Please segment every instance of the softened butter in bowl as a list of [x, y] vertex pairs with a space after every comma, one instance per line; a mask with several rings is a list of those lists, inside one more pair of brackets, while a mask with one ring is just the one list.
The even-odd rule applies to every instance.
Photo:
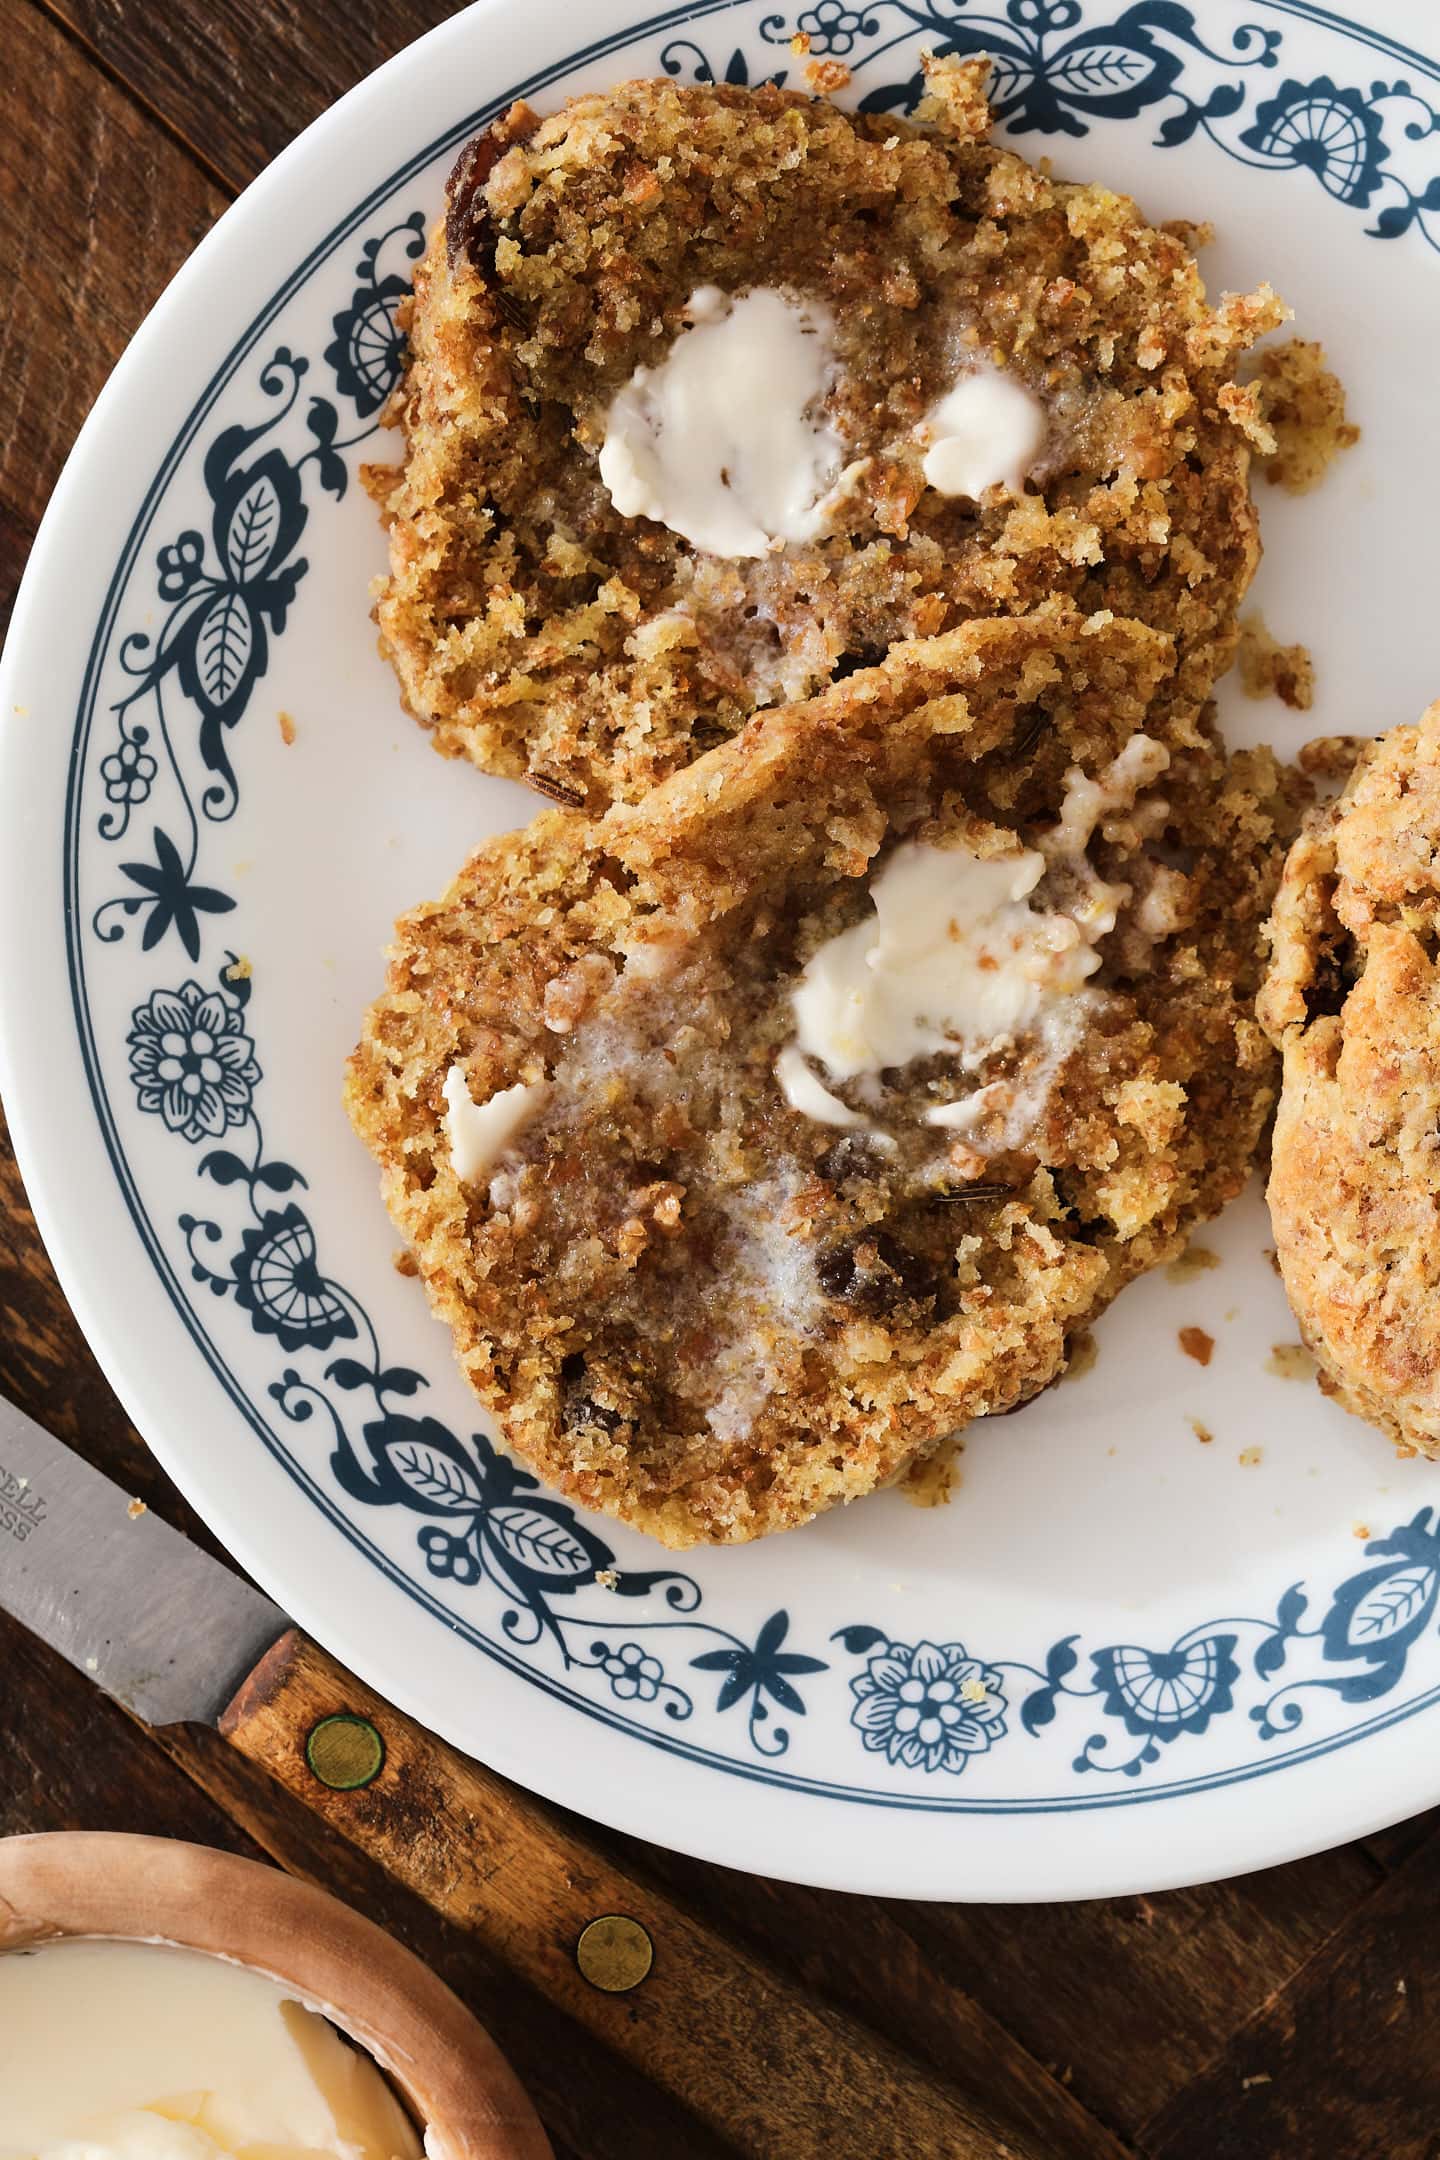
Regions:
[[72, 1939], [0, 1955], [0, 2160], [420, 2160], [421, 2145], [408, 2117], [371, 2058], [355, 2049], [321, 2014], [267, 1975], [201, 1952], [150, 1943]]

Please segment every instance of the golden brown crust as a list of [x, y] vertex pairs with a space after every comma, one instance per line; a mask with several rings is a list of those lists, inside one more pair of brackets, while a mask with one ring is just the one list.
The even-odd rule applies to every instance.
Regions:
[[1345, 794], [1313, 817], [1289, 856], [1271, 927], [1272, 958], [1260, 1006], [1261, 1019], [1285, 1060], [1269, 1196], [1280, 1266], [1302, 1331], [1319, 1364], [1321, 1386], [1405, 1447], [1440, 1455], [1440, 846], [1440, 703], [1414, 727], [1399, 728], [1362, 751]]
[[[1057, 605], [1024, 618], [965, 625], [748, 727], [634, 806], [617, 805], [600, 821], [558, 810], [478, 852], [443, 898], [401, 921], [389, 978], [351, 1063], [346, 1102], [469, 1380], [519, 1455], [581, 1502], [622, 1515], [672, 1544], [741, 1540], [793, 1524], [890, 1479], [971, 1418], [1020, 1404], [1063, 1370], [1067, 1341], [1139, 1270], [1168, 1258], [1243, 1182], [1273, 1097], [1273, 1059], [1251, 1017], [1260, 942], [1290, 808], [1266, 752], [1225, 760], [1209, 736], [1171, 761], [1158, 825], [1112, 819], [1091, 851], [1097, 873], [1131, 888], [1079, 1040], [1023, 1144], [985, 1160], [922, 1125], [925, 1091], [953, 1082], [953, 1060], [930, 1061], [883, 1079], [894, 1157], [792, 1111], [774, 1084], [773, 1059], [793, 1027], [788, 992], [810, 951], [865, 912], [869, 870], [903, 836], [1008, 848], [1054, 821], [1071, 765], [1095, 773], [1141, 728], [1172, 649], [1154, 630]], [[539, 1108], [488, 1181], [461, 1186], [442, 1125], [442, 1084], [457, 1062], [477, 1103], [519, 1082], [544, 1085]]]
[[[593, 803], [635, 797], [768, 705], [811, 694], [891, 647], [975, 616], [1021, 611], [1057, 593], [1148, 622], [1175, 638], [1176, 668], [1150, 724], [1180, 742], [1233, 651], [1235, 611], [1259, 552], [1247, 478], [1255, 396], [1232, 381], [1238, 355], [1283, 313], [1267, 291], [1210, 305], [1186, 244], [1107, 189], [1057, 182], [987, 140], [982, 63], [937, 63], [919, 123], [848, 113], [794, 92], [640, 81], [576, 99], [543, 123], [521, 108], [465, 152], [451, 182], [450, 209], [416, 274], [409, 367], [390, 414], [406, 436], [403, 466], [369, 474], [389, 527], [390, 567], [376, 615], [407, 706], [445, 752]], [[823, 300], [835, 314], [840, 370], [830, 416], [864, 467], [827, 537], [750, 563], [701, 556], [663, 526], [617, 514], [595, 466], [608, 401], [636, 368], [666, 351], [697, 286], [740, 292], [760, 281]], [[1026, 495], [972, 505], [925, 488], [912, 425], [977, 356], [1012, 367], [1049, 405], [1052, 441]]]

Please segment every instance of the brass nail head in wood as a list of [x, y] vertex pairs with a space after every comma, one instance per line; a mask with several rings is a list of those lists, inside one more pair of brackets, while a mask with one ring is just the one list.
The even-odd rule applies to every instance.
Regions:
[[369, 1785], [379, 1774], [385, 1762], [385, 1747], [380, 1732], [369, 1720], [352, 1713], [338, 1713], [323, 1718], [311, 1729], [305, 1744], [305, 1759], [319, 1782], [336, 1791], [354, 1791]]
[[650, 1973], [654, 1957], [653, 1941], [644, 1927], [634, 1918], [621, 1914], [607, 1914], [592, 1920], [583, 1930], [576, 1945], [576, 1962], [585, 1980], [604, 1992], [625, 1992], [638, 1986]]

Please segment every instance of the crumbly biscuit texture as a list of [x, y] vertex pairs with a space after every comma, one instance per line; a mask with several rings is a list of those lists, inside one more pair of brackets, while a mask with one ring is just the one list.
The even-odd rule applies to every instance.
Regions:
[[[1144, 792], [1104, 789], [1103, 776], [1139, 731], [1174, 658], [1170, 641], [1143, 625], [1056, 605], [1029, 616], [964, 625], [746, 728], [650, 794], [599, 819], [561, 810], [476, 853], [446, 895], [401, 921], [386, 991], [371, 1010], [348, 1076], [347, 1105], [467, 1377], [517, 1453], [576, 1500], [626, 1518], [671, 1544], [737, 1541], [793, 1525], [894, 1478], [974, 1417], [1017, 1407], [1062, 1373], [1070, 1339], [1139, 1270], [1169, 1258], [1242, 1184], [1273, 1099], [1274, 1059], [1253, 1019], [1261, 930], [1293, 816], [1269, 753], [1225, 758], [1205, 729]], [[1117, 891], [1118, 918], [1048, 1072], [1023, 1042], [998, 1045], [996, 1069], [1035, 1094], [1025, 1128], [1002, 1137], [936, 1130], [925, 1113], [965, 1084], [948, 1052], [837, 1089], [891, 1144], [802, 1115], [777, 1085], [774, 1061], [795, 1030], [791, 992], [811, 954], [868, 915], [870, 880], [902, 842], [1013, 856], [1084, 796], [1095, 811], [1087, 853], [1062, 873]], [[474, 1104], [526, 1086], [532, 1113], [482, 1175], [462, 1184], [446, 1137], [445, 1084], [457, 1067]]]
[[1440, 815], [1440, 703], [1419, 721], [1362, 747], [1345, 793], [1311, 819], [1288, 858], [1271, 928], [1272, 955], [1260, 1007], [1261, 1020], [1284, 1057], [1269, 1193], [1276, 1247], [1287, 1290], [1325, 1390], [1407, 1449], [1440, 1455]]
[[1257, 356], [1250, 385], [1258, 394], [1264, 434], [1256, 437], [1259, 467], [1267, 480], [1292, 494], [1307, 494], [1322, 482], [1334, 460], [1360, 440], [1360, 429], [1347, 418], [1344, 386], [1326, 363], [1323, 346], [1311, 341], [1293, 339], [1267, 347]]
[[[416, 274], [408, 367], [389, 416], [404, 433], [404, 462], [368, 474], [389, 529], [390, 566], [376, 616], [407, 705], [444, 752], [532, 782], [562, 802], [630, 799], [739, 729], [755, 710], [799, 699], [883, 660], [891, 647], [978, 616], [1021, 612], [1058, 593], [1161, 628], [1175, 648], [1149, 724], [1177, 744], [1194, 738], [1198, 711], [1233, 651], [1235, 611], [1259, 553], [1248, 483], [1249, 439], [1265, 436], [1257, 394], [1233, 380], [1238, 356], [1284, 313], [1268, 290], [1210, 304], [1186, 242], [1104, 187], [1062, 183], [988, 141], [982, 63], [936, 62], [918, 120], [850, 113], [791, 91], [639, 81], [578, 98], [544, 121], [521, 106], [465, 150], [450, 183], [448, 209]], [[623, 384], [671, 350], [697, 288], [738, 296], [762, 284], [823, 306], [833, 319], [837, 366], [823, 415], [844, 441], [849, 473], [825, 532], [750, 561], [704, 555], [663, 524], [618, 513], [598, 473], [608, 408]], [[927, 488], [917, 424], [963, 372], [1002, 366], [1044, 403], [1047, 443], [1020, 497], [992, 488], [978, 504]]]

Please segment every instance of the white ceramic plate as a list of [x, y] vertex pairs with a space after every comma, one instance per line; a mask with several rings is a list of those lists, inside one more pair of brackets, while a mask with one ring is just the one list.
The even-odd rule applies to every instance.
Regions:
[[[571, 91], [643, 72], [796, 81], [791, 30], [854, 69], [853, 95], [890, 109], [908, 97], [922, 48], [992, 51], [1001, 116], [1025, 150], [1134, 191], [1152, 215], [1212, 218], [1215, 286], [1272, 278], [1334, 355], [1365, 437], [1311, 499], [1265, 498], [1268, 557], [1255, 595], [1275, 633], [1313, 648], [1321, 691], [1311, 716], [1242, 704], [1234, 723], [1279, 740], [1410, 720], [1440, 685], [1432, 628], [1440, 444], [1432, 398], [1440, 293], [1440, 32], [1423, 0], [1367, 0], [1368, 27], [1299, 0], [891, 0], [688, 4], [648, 17], [636, 0], [485, 0], [380, 71], [298, 141], [222, 220], [145, 324], [85, 428], [37, 542], [6, 657], [0, 737], [0, 968], [4, 1095], [32, 1197], [67, 1292], [122, 1399], [175, 1478], [247, 1567], [317, 1638], [407, 1710], [516, 1779], [596, 1817], [732, 1865], [851, 1888], [942, 1898], [1068, 1898], [1158, 1887], [1257, 1866], [1360, 1833], [1440, 1798], [1440, 1468], [1396, 1460], [1378, 1437], [1275, 1368], [1272, 1347], [1295, 1342], [1257, 1198], [1235, 1207], [1210, 1236], [1220, 1268], [1130, 1289], [1100, 1329], [1097, 1366], [968, 1442], [950, 1504], [926, 1511], [890, 1493], [782, 1539], [683, 1559], [562, 1504], [491, 1451], [416, 1285], [398, 1273], [372, 1170], [340, 1112], [339, 1079], [395, 913], [439, 889], [478, 837], [526, 818], [534, 798], [436, 757], [400, 710], [366, 615], [382, 537], [355, 475], [397, 361], [393, 312], [457, 145], [518, 93], [549, 109]], [[190, 1123], [166, 1122], [157, 1066], [180, 1053], [202, 1079]], [[1214, 1336], [1208, 1369], [1181, 1354], [1183, 1326]]]

